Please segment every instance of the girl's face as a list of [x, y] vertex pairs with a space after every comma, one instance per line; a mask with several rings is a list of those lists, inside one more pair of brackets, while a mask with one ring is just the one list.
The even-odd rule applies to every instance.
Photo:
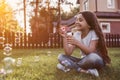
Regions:
[[83, 14], [80, 14], [76, 16], [76, 22], [75, 23], [77, 30], [82, 31], [89, 29], [90, 27], [87, 23], [83, 16], [81, 15]]

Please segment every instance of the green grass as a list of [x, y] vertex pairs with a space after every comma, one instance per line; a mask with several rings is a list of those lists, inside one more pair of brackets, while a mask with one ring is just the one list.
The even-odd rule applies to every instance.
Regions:
[[[112, 64], [107, 67], [102, 70], [104, 71], [100, 71], [100, 77], [97, 78], [88, 74], [80, 73], [78, 73], [74, 70], [69, 71], [71, 72], [65, 73], [57, 69], [56, 66], [58, 62], [57, 59], [57, 57], [59, 53], [63, 53], [63, 49], [13, 49], [11, 57], [13, 57], [15, 59], [19, 58], [17, 57], [21, 57], [23, 58], [23, 62], [21, 66], [19, 67], [18, 67], [14, 65], [13, 73], [9, 74], [8, 73], [5, 77], [5, 80], [120, 80], [120, 75], [119, 77], [120, 71], [120, 48], [109, 48], [109, 53], [112, 60]], [[6, 56], [2, 54], [3, 52], [3, 50], [0, 50], [0, 60], [2, 61], [2, 59]], [[34, 62], [34, 56], [39, 56], [40, 59], [39, 62]], [[74, 56], [79, 56], [79, 51], [78, 49], [74, 51]], [[2, 62], [1, 63], [0, 65], [2, 66]], [[52, 53], [49, 53], [50, 52]]]

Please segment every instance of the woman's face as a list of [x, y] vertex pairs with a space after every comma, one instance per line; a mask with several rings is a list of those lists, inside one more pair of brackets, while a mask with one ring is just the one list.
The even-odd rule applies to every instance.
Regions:
[[83, 31], [90, 28], [90, 27], [87, 23], [83, 16], [81, 15], [83, 14], [80, 14], [76, 16], [76, 20], [75, 25], [77, 29], [77, 30], [82, 31]]

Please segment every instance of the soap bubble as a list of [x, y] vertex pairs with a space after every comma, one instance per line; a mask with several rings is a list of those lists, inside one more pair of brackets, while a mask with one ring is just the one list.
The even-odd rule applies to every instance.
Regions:
[[15, 43], [20, 43], [20, 38], [18, 37], [15, 38]]
[[0, 74], [1, 74], [5, 75], [6, 73], [5, 69], [3, 68], [1, 69], [0, 70]]
[[22, 32], [18, 31], [17, 31], [15, 35], [16, 38], [21, 38], [22, 36]]
[[18, 67], [22, 65], [22, 58], [17, 58], [16, 66], [18, 66]]
[[38, 57], [40, 56], [34, 56], [34, 61], [37, 62], [38, 62], [40, 58]]
[[53, 53], [51, 51], [47, 51], [48, 55], [49, 54]]
[[0, 80], [5, 80], [6, 74], [6, 72], [4, 68], [1, 68], [0, 71]]
[[7, 56], [11, 55], [12, 53], [12, 49], [10, 44], [5, 44], [5, 46], [3, 50], [4, 50], [3, 54]]
[[12, 47], [12, 44], [7, 43], [5, 44], [3, 45], [6, 46]]
[[47, 53], [48, 56], [51, 56], [51, 53], [53, 52], [49, 51]]
[[4, 44], [5, 38], [4, 37], [0, 37], [0, 44]]
[[5, 57], [3, 60], [4, 68], [7, 74], [8, 73], [12, 73], [13, 71], [13, 67], [15, 63], [15, 59], [11, 57]]
[[22, 32], [18, 31], [17, 31], [15, 35], [15, 43], [18, 43], [19, 45], [20, 41], [20, 40], [22, 36]]

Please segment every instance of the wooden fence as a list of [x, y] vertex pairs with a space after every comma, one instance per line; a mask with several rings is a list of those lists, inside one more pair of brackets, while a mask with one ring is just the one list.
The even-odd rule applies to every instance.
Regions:
[[120, 34], [106, 34], [105, 38], [107, 47], [120, 47]]
[[[21, 33], [7, 33], [9, 32], [2, 34], [1, 38], [0, 39], [0, 48], [3, 48], [5, 46], [2, 44], [12, 44], [12, 48], [22, 48], [20, 49], [25, 48], [62, 48], [63, 47], [62, 38], [59, 34], [56, 34], [50, 33], [48, 38], [46, 39], [48, 40], [40, 41], [38, 40], [44, 40], [42, 38], [44, 37], [39, 37], [33, 36], [30, 34], [26, 35]], [[3, 39], [4, 37], [5, 39], [6, 40]]]
[[[44, 42], [45, 41], [35, 41], [39, 38], [41, 37], [36, 37], [36, 38], [34, 37], [30, 34], [26, 35], [21, 33], [5, 33], [3, 34], [5, 35], [1, 34], [2, 35], [0, 39], [0, 47], [2, 50], [4, 46], [2, 45], [4, 44], [8, 44], [6, 43], [12, 44], [12, 48], [21, 48], [19, 49], [26, 48], [61, 48], [63, 47], [63, 43], [62, 38], [59, 34], [50, 33], [49, 36], [48, 40]], [[106, 37], [105, 41], [106, 39], [106, 43], [107, 47], [120, 47], [120, 34], [106, 34], [105, 38]], [[2, 38], [3, 36], [5, 39], [5, 40]]]

